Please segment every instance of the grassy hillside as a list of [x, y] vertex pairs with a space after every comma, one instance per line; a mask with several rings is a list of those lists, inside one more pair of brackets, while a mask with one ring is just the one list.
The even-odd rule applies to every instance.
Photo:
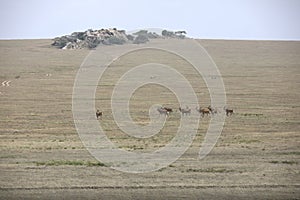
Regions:
[[[300, 42], [276, 41], [245, 41], [197, 40], [208, 52], [216, 63], [222, 75], [226, 89], [228, 105], [234, 109], [235, 114], [227, 118], [222, 134], [212, 152], [204, 160], [198, 160], [198, 152], [209, 122], [209, 117], [203, 118], [194, 143], [182, 157], [170, 166], [155, 172], [142, 174], [128, 174], [113, 170], [93, 158], [83, 146], [75, 129], [72, 112], [72, 94], [75, 75], [89, 50], [60, 50], [50, 46], [51, 40], [8, 40], [0, 42], [0, 82], [4, 84], [0, 88], [0, 174], [0, 195], [3, 199], [26, 198], [30, 199], [55, 197], [62, 198], [87, 198], [146, 199], [152, 197], [159, 199], [173, 198], [204, 199], [210, 198], [229, 199], [235, 198], [288, 199], [299, 198], [300, 144], [300, 91]], [[111, 90], [118, 75], [125, 69], [139, 62], [149, 62], [154, 57], [160, 61], [167, 60], [170, 65], [179, 66], [196, 88], [198, 96], [206, 106], [210, 103], [207, 89], [202, 79], [186, 70], [189, 64], [168, 54], [163, 55], [156, 51], [143, 51], [136, 55], [127, 55], [112, 63], [104, 79], [100, 81], [96, 96], [96, 106], [101, 108], [104, 112], [103, 118], [99, 124], [104, 127], [109, 137], [122, 148], [129, 151], [151, 151], [165, 145], [174, 136], [180, 115], [177, 110], [170, 117], [162, 133], [150, 139], [134, 139], [122, 133], [114, 123], [109, 105]], [[148, 122], [148, 110], [150, 105], [157, 101], [165, 103], [177, 109], [178, 103], [175, 96], [163, 87], [149, 85], [137, 90], [132, 98], [131, 107], [132, 118], [141, 125]]]

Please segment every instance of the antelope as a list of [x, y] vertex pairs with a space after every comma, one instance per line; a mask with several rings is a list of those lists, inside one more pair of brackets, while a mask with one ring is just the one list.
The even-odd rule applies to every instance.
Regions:
[[196, 110], [202, 115], [200, 116], [204, 117], [204, 115], [209, 115], [210, 113], [210, 112], [209, 108], [204, 107], [206, 108], [201, 108], [200, 106], [199, 110], [197, 107]]
[[173, 109], [168, 107], [161, 107], [170, 113], [173, 112]]
[[188, 107], [184, 108], [186, 109], [179, 107], [179, 111], [183, 114], [181, 115], [190, 115], [191, 113], [191, 109]]
[[219, 113], [217, 112], [219, 111], [215, 108], [211, 107], [211, 105], [210, 105], [207, 107], [212, 115]]
[[97, 119], [101, 118], [103, 113], [98, 110], [100, 109], [97, 109], [96, 114]]
[[226, 113], [226, 116], [229, 116], [229, 114], [232, 115], [233, 113], [233, 109], [229, 109], [225, 107], [227, 106], [224, 106], [224, 109]]

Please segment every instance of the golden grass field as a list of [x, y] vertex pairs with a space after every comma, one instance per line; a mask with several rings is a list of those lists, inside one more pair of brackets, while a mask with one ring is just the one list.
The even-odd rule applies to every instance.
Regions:
[[[159, 199], [300, 199], [300, 49], [300, 42], [292, 41], [243, 41], [197, 40], [211, 56], [219, 68], [225, 85], [228, 105], [234, 109], [234, 114], [226, 119], [222, 134], [212, 152], [202, 160], [198, 160], [198, 152], [206, 132], [210, 117], [202, 118], [197, 135], [192, 145], [181, 158], [167, 167], [154, 172], [136, 174], [124, 173], [111, 169], [91, 156], [81, 142], [75, 128], [72, 111], [72, 92], [76, 73], [84, 59], [90, 50], [60, 50], [50, 46], [52, 40], [1, 40], [0, 45], [0, 82], [5, 84], [0, 86], [0, 174], [0, 199]], [[161, 148], [171, 140], [177, 128], [180, 117], [178, 110], [179, 105], [175, 95], [162, 86], [146, 85], [138, 89], [131, 98], [130, 105], [131, 116], [137, 124], [144, 125], [149, 122], [148, 109], [153, 104], [163, 104], [177, 110], [168, 117], [166, 125], [159, 134], [147, 139], [135, 139], [121, 132], [113, 120], [110, 108], [110, 98], [114, 84], [122, 74], [132, 66], [149, 62], [158, 62], [173, 66], [191, 81], [202, 106], [210, 105], [209, 93], [201, 77], [196, 74], [185, 61], [173, 55], [153, 50], [146, 50], [124, 56], [112, 63], [99, 82], [95, 100], [96, 106], [105, 113], [99, 122], [109, 138], [121, 148], [130, 151], [151, 151]], [[8, 85], [4, 81], [10, 81]]]

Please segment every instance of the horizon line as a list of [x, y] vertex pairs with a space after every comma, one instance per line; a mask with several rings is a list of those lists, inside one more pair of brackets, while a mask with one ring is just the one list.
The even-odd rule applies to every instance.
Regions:
[[[281, 38], [269, 38], [271, 39], [263, 38], [227, 38], [209, 37], [198, 38], [192, 37], [187, 37], [189, 38], [199, 40], [215, 40], [240, 41], [292, 41], [290, 42], [294, 41], [296, 42], [300, 41], [300, 37], [299, 39]], [[53, 40], [55, 37], [54, 38], [50, 38], [44, 37], [46, 38], [40, 37], [42, 38], [0, 38], [1, 41], [14, 40]], [[57, 37], [61, 37], [62, 36], [57, 36]]]

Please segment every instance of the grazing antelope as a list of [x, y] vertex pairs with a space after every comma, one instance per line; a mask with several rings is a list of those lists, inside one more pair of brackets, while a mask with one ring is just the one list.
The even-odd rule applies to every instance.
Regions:
[[226, 116], [232, 115], [233, 113], [233, 109], [229, 109], [225, 107], [227, 106], [224, 106], [224, 109], [226, 113]]
[[161, 108], [157, 108], [157, 112], [158, 111], [160, 115], [164, 115], [168, 116], [169, 115], [169, 111], [168, 111], [163, 107], [159, 107]]
[[205, 107], [206, 108], [201, 108], [200, 106], [199, 110], [197, 107], [196, 109], [201, 115], [203, 118], [206, 114], [208, 116], [210, 114], [210, 110], [209, 109]]
[[191, 113], [191, 109], [187, 106], [185, 109], [180, 107], [179, 108], [180, 113], [181, 112], [183, 116], [186, 115], [190, 115]]
[[101, 112], [97, 109], [96, 114], [97, 119], [101, 118], [103, 113]]

